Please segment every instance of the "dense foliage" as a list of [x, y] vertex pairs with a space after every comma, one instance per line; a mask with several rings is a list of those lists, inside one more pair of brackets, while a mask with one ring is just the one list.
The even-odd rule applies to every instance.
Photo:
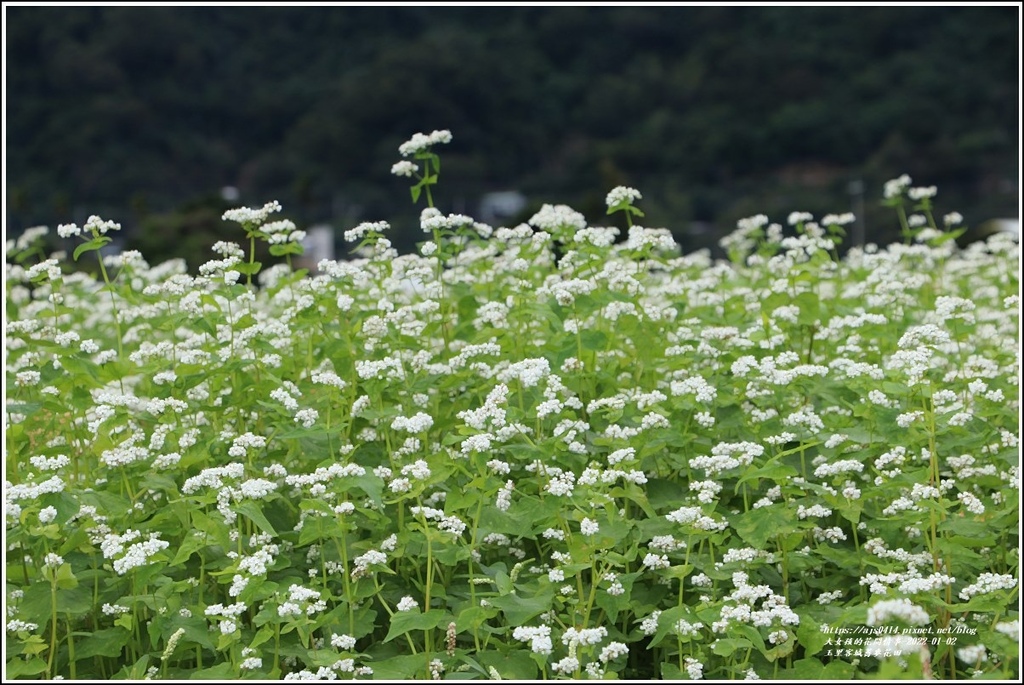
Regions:
[[[519, 188], [534, 203], [521, 218], [529, 217], [543, 202], [567, 202], [595, 221], [603, 214], [603, 193], [620, 183], [641, 187], [652, 224], [669, 226], [688, 249], [711, 245], [743, 215], [801, 208], [818, 214], [850, 207], [847, 183], [861, 177], [875, 198], [883, 181], [905, 171], [923, 182], [938, 185], [973, 226], [994, 216], [1012, 216], [1017, 206], [1019, 126], [1018, 7], [519, 7], [513, 8], [409, 7], [36, 7], [6, 8], [8, 228], [86, 219], [88, 212], [120, 217], [137, 247], [153, 260], [182, 255], [198, 266], [197, 254], [219, 237], [209, 222], [224, 210], [201, 199], [236, 185], [247, 203], [276, 196], [299, 223], [331, 222], [338, 228], [383, 215], [393, 218], [395, 247], [407, 252], [415, 238], [415, 215], [393, 205], [394, 188], [384, 163], [409, 129], [449, 126], [459, 133], [445, 161], [454, 190], [444, 204], [473, 213], [483, 192]], [[870, 201], [865, 209], [869, 238], [884, 245], [896, 236], [882, 210]], [[691, 221], [709, 224], [707, 233], [687, 235]]]
[[[792, 212], [783, 226], [762, 215], [747, 217], [723, 242], [729, 261], [681, 253], [667, 230], [644, 228], [641, 192], [621, 185], [606, 195], [607, 213], [622, 215], [629, 230], [592, 225], [566, 205], [544, 205], [525, 225], [499, 229], [433, 208], [443, 177], [437, 147], [453, 140], [447, 130], [412, 137], [392, 169], [424, 204], [418, 254], [396, 255], [385, 221], [364, 222], [345, 232], [359, 258], [321, 263], [315, 276], [290, 267], [303, 235], [274, 202], [223, 213], [239, 242], [219, 242], [194, 277], [178, 261], [151, 266], [135, 251], [100, 260], [95, 278], [38, 253], [39, 230], [8, 246], [6, 408], [6, 676], [82, 678], [470, 678], [797, 679], [1019, 677], [1019, 245], [1002, 234], [960, 251], [954, 241], [957, 213], [934, 216], [936, 191], [901, 177], [886, 183], [884, 197], [904, 241], [837, 254], [837, 242], [853, 217]], [[56, 230], [78, 244], [71, 259], [92, 261], [120, 226], [95, 216]], [[258, 242], [285, 264], [267, 268], [256, 259]]]

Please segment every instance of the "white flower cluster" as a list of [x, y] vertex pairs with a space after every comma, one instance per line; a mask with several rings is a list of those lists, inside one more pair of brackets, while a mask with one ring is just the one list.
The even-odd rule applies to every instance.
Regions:
[[458, 517], [453, 515], [449, 516], [445, 514], [442, 510], [430, 507], [413, 506], [409, 509], [415, 515], [422, 515], [425, 519], [438, 521], [438, 530], [450, 533], [458, 537], [466, 530], [466, 524]]
[[803, 520], [809, 518], [826, 518], [833, 513], [831, 509], [819, 504], [815, 504], [809, 507], [807, 507], [802, 504], [798, 506], [797, 515], [799, 519]]
[[320, 591], [306, 588], [293, 583], [289, 588], [288, 599], [277, 607], [278, 616], [282, 617], [307, 615], [312, 616], [326, 609], [326, 601], [320, 599]]
[[[419, 171], [419, 166], [416, 164], [407, 160], [403, 160], [394, 164], [391, 169], [391, 173], [394, 175], [404, 177], [412, 177], [415, 173]], [[346, 240], [350, 240], [349, 239], [346, 234]]]
[[907, 189], [907, 194], [910, 199], [916, 201], [933, 197], [937, 194], [937, 190], [936, 186], [929, 186], [925, 187], [915, 187]]
[[25, 275], [26, 280], [32, 281], [41, 275], [45, 273], [48, 280], [54, 281], [59, 280], [63, 277], [63, 273], [59, 266], [59, 262], [55, 259], [48, 259], [40, 262], [27, 269]]
[[841, 460], [831, 463], [821, 464], [816, 468], [814, 473], [815, 477], [820, 479], [851, 472], [862, 472], [864, 467], [862, 463], [856, 460], [850, 459], [848, 460]]
[[267, 235], [268, 244], [300, 243], [306, 238], [306, 232], [301, 230], [297, 230], [296, 225], [290, 220], [284, 219], [278, 221], [267, 223], [261, 226], [260, 230]]
[[789, 214], [787, 221], [788, 225], [794, 226], [808, 222], [813, 221], [813, 214], [806, 212], [794, 211]]
[[397, 356], [390, 356], [380, 360], [357, 360], [355, 363], [356, 371], [359, 377], [364, 380], [373, 378], [377, 379], [400, 380], [405, 380], [405, 370], [403, 366], [401, 358]]
[[691, 680], [699, 680], [703, 678], [703, 664], [696, 659], [689, 657], [685, 657], [685, 669], [688, 675]]
[[181, 489], [183, 494], [194, 494], [204, 488], [218, 489], [224, 485], [223, 478], [239, 479], [243, 477], [245, 468], [243, 464], [233, 463], [220, 467], [213, 467], [205, 469], [197, 475], [186, 480]]
[[642, 199], [641, 193], [636, 189], [623, 186], [619, 186], [612, 189], [606, 196], [606, 207], [611, 208], [623, 204], [631, 204], [636, 200]]
[[25, 229], [21, 236], [20, 235], [14, 245], [14, 249], [20, 251], [28, 249], [37, 240], [45, 236], [50, 232], [48, 226], [36, 226]]
[[497, 493], [495, 505], [500, 511], [507, 511], [511, 505], [511, 495], [514, 488], [514, 483], [512, 480], [508, 480], [502, 488]]
[[551, 627], [547, 626], [530, 627], [526, 626], [522, 626], [514, 629], [513, 634], [513, 638], [517, 640], [530, 643], [531, 649], [534, 653], [547, 655], [552, 653]]
[[551, 373], [549, 361], [544, 358], [532, 358], [513, 363], [498, 373], [498, 380], [507, 383], [517, 378], [524, 387], [531, 387], [536, 385], [545, 377]]
[[[248, 432], [234, 438], [232, 445], [228, 451], [229, 456], [237, 458], [242, 458], [246, 456], [248, 449], [263, 449], [266, 445], [266, 438], [262, 436], [258, 436]], [[205, 471], [213, 471], [216, 469], [208, 469]], [[232, 477], [238, 478], [241, 474]]]
[[558, 205], [544, 204], [539, 211], [528, 220], [528, 224], [535, 227], [551, 233], [564, 226], [579, 232], [588, 226], [585, 217], [580, 213], [566, 205]]
[[310, 487], [325, 484], [336, 479], [363, 476], [366, 472], [365, 468], [356, 464], [347, 464], [333, 463], [327, 467], [319, 467], [311, 474], [294, 474], [285, 476], [285, 484], [294, 487]]
[[587, 227], [576, 231], [574, 235], [573, 240], [577, 245], [588, 244], [595, 247], [606, 248], [614, 244], [615, 240], [620, 233], [619, 229], [615, 227]]
[[821, 224], [826, 226], [837, 225], [841, 226], [853, 223], [856, 219], [853, 213], [848, 212], [841, 214], [828, 214], [821, 218]]
[[397, 611], [402, 612], [407, 612], [411, 611], [419, 606], [419, 604], [412, 596], [405, 596], [401, 599], [400, 599], [396, 606]]
[[[712, 630], [717, 633], [725, 632], [731, 623], [749, 623], [756, 627], [768, 627], [777, 622], [784, 626], [799, 626], [800, 618], [787, 604], [785, 598], [774, 594], [768, 585], [751, 586], [746, 572], [736, 572], [731, 576], [736, 589], [724, 600], [728, 603], [721, 608], [720, 620], [713, 623]], [[754, 608], [758, 601], [763, 602], [760, 609]]]
[[1005, 589], [1013, 589], [1017, 584], [1016, 578], [1009, 574], [997, 574], [986, 572], [979, 575], [976, 582], [962, 589], [959, 594], [960, 599], [966, 601], [976, 595], [989, 593]]
[[139, 531], [129, 529], [123, 535], [109, 534], [105, 535], [100, 545], [101, 550], [105, 559], [114, 559], [113, 566], [118, 575], [123, 575], [131, 570], [145, 565], [156, 554], [170, 546], [168, 542], [160, 540], [158, 533], [151, 533], [148, 539], [143, 541], [132, 544], [126, 549], [124, 545], [142, 537]]
[[884, 600], [876, 603], [869, 608], [867, 616], [867, 626], [878, 626], [894, 619], [906, 624], [919, 626], [927, 624], [930, 620], [928, 613], [922, 608], [914, 604], [909, 599], [902, 598], [890, 600]]
[[573, 494], [575, 483], [575, 474], [569, 470], [564, 472], [556, 467], [551, 467], [547, 469], [550, 479], [545, 487], [545, 491], [553, 495], [567, 497]]
[[683, 525], [688, 525], [698, 530], [713, 531], [720, 531], [725, 530], [728, 526], [728, 521], [715, 521], [712, 517], [705, 515], [699, 507], [682, 507], [666, 515], [667, 520]]
[[227, 635], [235, 633], [238, 628], [236, 620], [248, 608], [246, 604], [239, 602], [226, 606], [219, 603], [208, 606], [205, 610], [205, 615], [209, 617], [219, 617], [219, 629], [222, 634]]
[[228, 210], [222, 215], [222, 219], [226, 221], [233, 221], [242, 224], [250, 224], [259, 225], [263, 223], [270, 214], [281, 211], [281, 205], [276, 201], [272, 201], [265, 204], [262, 208], [254, 209], [244, 207]]
[[571, 649], [573, 647], [595, 645], [599, 643], [608, 635], [607, 629], [602, 626], [597, 628], [585, 629], [578, 629], [574, 627], [567, 628], [563, 634], [561, 639], [562, 643]]
[[421, 433], [430, 429], [433, 425], [433, 419], [430, 415], [420, 412], [409, 418], [401, 416], [396, 417], [392, 422], [391, 427], [394, 430], [399, 430], [411, 433]]
[[614, 641], [603, 647], [599, 655], [599, 659], [602, 663], [606, 663], [619, 657], [627, 655], [629, 651], [628, 646], [620, 642]]
[[700, 456], [690, 460], [690, 468], [697, 468], [705, 470], [708, 476], [714, 476], [733, 468], [750, 465], [756, 457], [763, 455], [765, 447], [749, 442], [740, 442], [738, 443], [719, 443], [713, 446], [711, 456]]
[[905, 189], [909, 187], [912, 181], [911, 176], [904, 174], [899, 177], [885, 182], [884, 186], [883, 195], [884, 199], [891, 199], [902, 195]]
[[428, 149], [431, 145], [449, 143], [452, 139], [452, 133], [448, 130], [435, 130], [429, 134], [416, 133], [407, 141], [403, 143], [399, 146], [399, 151], [402, 156], [406, 157]]
[[674, 253], [678, 246], [671, 232], [667, 229], [646, 228], [639, 226], [632, 226], [629, 230], [627, 241], [624, 247], [628, 250], [642, 250], [649, 247], [656, 252]]
[[390, 229], [390, 224], [386, 221], [380, 221], [376, 222], [364, 222], [355, 227], [344, 232], [344, 239], [348, 242], [357, 242], [370, 233], [382, 234]]

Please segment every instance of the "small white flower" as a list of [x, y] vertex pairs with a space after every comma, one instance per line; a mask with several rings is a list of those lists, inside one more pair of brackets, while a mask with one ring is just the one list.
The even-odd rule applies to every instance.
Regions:
[[397, 603], [396, 607], [398, 611], [407, 612], [412, 610], [419, 606], [418, 602], [410, 596], [405, 596]]
[[48, 506], [41, 510], [38, 515], [40, 523], [47, 524], [55, 520], [57, 513], [56, 509], [52, 506]]
[[407, 160], [403, 160], [394, 164], [391, 169], [391, 173], [398, 176], [409, 177], [413, 176], [419, 170], [419, 166]]
[[610, 191], [606, 197], [606, 206], [610, 208], [618, 205], [624, 202], [631, 205], [634, 200], [642, 199], [641, 193], [636, 189], [623, 186], [618, 186]]

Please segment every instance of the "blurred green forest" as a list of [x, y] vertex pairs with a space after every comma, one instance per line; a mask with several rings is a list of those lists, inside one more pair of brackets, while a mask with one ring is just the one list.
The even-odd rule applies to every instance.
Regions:
[[[529, 199], [520, 222], [545, 202], [570, 204], [594, 223], [607, 225], [603, 197], [614, 185], [632, 185], [643, 192], [644, 226], [671, 228], [687, 250], [712, 245], [742, 217], [761, 212], [782, 223], [792, 210], [822, 213], [851, 211], [850, 181], [864, 179], [867, 238], [881, 243], [898, 238], [895, 218], [879, 205], [883, 181], [907, 172], [917, 185], [938, 185], [938, 212], [960, 211], [971, 225], [996, 216], [1017, 216], [1019, 201], [1019, 9], [1015, 7], [632, 7], [472, 7], [10, 6], [6, 8], [7, 230], [85, 220], [92, 213], [123, 223], [127, 246], [141, 248], [152, 263], [177, 255], [201, 264], [215, 239], [241, 240], [238, 227], [219, 220], [224, 208], [278, 200], [300, 227], [328, 222], [338, 234], [363, 220], [390, 220], [396, 246], [407, 251], [420, 236], [407, 180], [389, 175], [399, 145], [417, 131], [450, 128], [455, 140], [439, 150], [444, 165], [435, 198], [442, 210], [474, 214], [484, 192], [518, 189]], [[236, 202], [221, 200], [224, 185], [240, 189]]]

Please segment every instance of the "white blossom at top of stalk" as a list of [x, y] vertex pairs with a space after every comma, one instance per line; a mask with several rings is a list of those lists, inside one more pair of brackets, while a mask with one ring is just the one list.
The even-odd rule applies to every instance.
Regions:
[[354, 228], [344, 232], [344, 239], [348, 242], [356, 242], [360, 240], [370, 232], [383, 233], [390, 229], [390, 224], [386, 221], [379, 221], [375, 222], [363, 222]]
[[66, 238], [81, 235], [81, 230], [74, 222], [69, 224], [64, 224], [58, 225], [57, 230], [58, 235], [62, 238]]
[[88, 218], [83, 230], [96, 234], [103, 235], [112, 230], [121, 230], [121, 224], [111, 221], [105, 221], [95, 214]]
[[222, 220], [229, 221], [233, 221], [243, 224], [247, 223], [262, 224], [270, 214], [281, 211], [281, 205], [275, 200], [267, 203], [261, 208], [255, 209], [244, 207], [227, 210], [222, 216]]
[[397, 416], [392, 422], [391, 427], [394, 430], [400, 430], [412, 433], [419, 433], [429, 430], [433, 424], [433, 419], [430, 415], [420, 412], [412, 417]]
[[835, 225], [846, 225], [855, 222], [855, 215], [849, 212], [841, 214], [826, 214], [821, 220], [821, 224], [826, 226]]
[[550, 654], [552, 651], [552, 642], [550, 636], [551, 630], [549, 626], [541, 626], [535, 627], [521, 626], [514, 629], [513, 634], [514, 639], [531, 643], [531, 648], [533, 652], [541, 654]]
[[157, 533], [151, 533], [148, 540], [132, 544], [126, 550], [124, 544], [139, 538], [141, 532], [129, 529], [123, 536], [109, 534], [104, 537], [101, 543], [101, 550], [105, 558], [112, 559], [123, 553], [121, 557], [113, 560], [113, 566], [118, 575], [123, 575], [130, 570], [145, 565], [150, 558], [159, 552], [169, 547], [169, 543], [159, 539]]
[[867, 626], [874, 626], [880, 625], [892, 619], [898, 620], [911, 625], [926, 625], [931, 619], [926, 611], [905, 598], [886, 600], [878, 602], [868, 609]]
[[624, 202], [631, 203], [636, 200], [643, 199], [640, 191], [634, 188], [622, 186], [619, 186], [612, 189], [606, 196], [606, 206], [610, 208], [618, 205]]
[[966, 587], [960, 591], [959, 596], [962, 600], [966, 601], [975, 595], [991, 593], [1003, 589], [1011, 589], [1017, 586], [1017, 581], [1012, 575], [1006, 574], [997, 574], [987, 572], [980, 574], [976, 582]]
[[627, 646], [623, 643], [615, 641], [611, 642], [602, 649], [599, 657], [600, 661], [606, 663], [619, 657], [628, 654], [629, 650]]
[[551, 232], [562, 226], [568, 226], [574, 228], [578, 231], [586, 228], [587, 224], [585, 217], [579, 212], [564, 204], [555, 205], [549, 204], [544, 204], [539, 211], [528, 220], [529, 225]]
[[790, 225], [795, 225], [813, 220], [813, 216], [812, 213], [795, 211], [789, 214], [787, 221]]
[[602, 626], [597, 628], [587, 629], [578, 629], [574, 627], [568, 627], [563, 634], [561, 640], [566, 646], [581, 645], [594, 645], [598, 643], [607, 636], [607, 629]]
[[937, 194], [937, 190], [936, 186], [929, 186], [927, 187], [915, 187], [907, 190], [907, 194], [909, 198], [916, 201], [921, 199], [933, 197]]
[[400, 612], [408, 612], [419, 606], [418, 602], [412, 596], [405, 596], [396, 604], [396, 609]]
[[961, 224], [963, 221], [963, 216], [958, 212], [953, 212], [946, 214], [943, 218], [943, 223], [948, 227]]
[[883, 195], [885, 199], [890, 199], [894, 197], [900, 196], [912, 181], [910, 175], [904, 174], [897, 178], [887, 181], [884, 186]]
[[461, 214], [450, 214], [446, 217], [440, 213], [432, 213], [424, 218], [425, 211], [421, 216], [421, 227], [424, 232], [431, 233], [436, 230], [454, 230], [462, 226], [470, 226], [476, 223], [472, 217]]
[[506, 383], [517, 378], [522, 383], [524, 387], [531, 387], [538, 384], [540, 380], [550, 374], [550, 365], [546, 358], [534, 358], [532, 359], [526, 359], [512, 364], [497, 374], [498, 380]]
[[406, 157], [428, 149], [431, 145], [449, 143], [452, 139], [452, 133], [448, 130], [436, 130], [429, 134], [416, 133], [407, 141], [399, 146], [399, 151], [401, 155]]
[[20, 251], [28, 249], [36, 240], [48, 234], [50, 229], [46, 226], [34, 226], [36, 227], [27, 228], [17, 240], [15, 244], [15, 249]]

